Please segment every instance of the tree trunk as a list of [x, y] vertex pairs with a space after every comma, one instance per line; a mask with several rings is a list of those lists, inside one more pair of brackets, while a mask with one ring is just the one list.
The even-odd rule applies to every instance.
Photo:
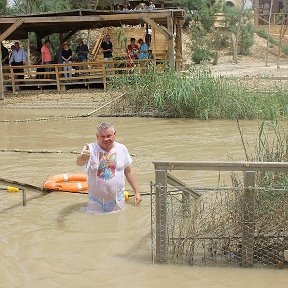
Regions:
[[269, 13], [268, 31], [268, 35], [266, 44], [265, 59], [265, 67], [269, 66], [268, 65], [268, 59], [269, 43], [270, 32], [271, 22], [272, 12], [273, 2], [275, 1], [271, 0], [270, 8]]
[[277, 58], [277, 67], [279, 70], [280, 66], [280, 56], [282, 44], [283, 39], [285, 34], [287, 30], [287, 5], [286, 1], [282, 2], [284, 3], [283, 15], [282, 17], [280, 30], [279, 37], [278, 49]]

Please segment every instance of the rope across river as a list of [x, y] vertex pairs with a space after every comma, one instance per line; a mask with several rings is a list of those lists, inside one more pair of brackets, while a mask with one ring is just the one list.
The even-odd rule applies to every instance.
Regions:
[[41, 122], [51, 120], [57, 120], [65, 118], [66, 119], [72, 119], [85, 118], [89, 117], [107, 106], [112, 103], [118, 100], [126, 95], [126, 92], [120, 95], [94, 110], [88, 113], [75, 115], [70, 115], [50, 116], [33, 119], [23, 119], [9, 120], [3, 119], [5, 120], [0, 120], [0, 123], [22, 123], [37, 122]]

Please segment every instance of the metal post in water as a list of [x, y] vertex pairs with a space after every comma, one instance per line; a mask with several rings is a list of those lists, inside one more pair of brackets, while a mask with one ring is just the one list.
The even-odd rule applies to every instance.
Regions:
[[167, 263], [167, 255], [168, 251], [167, 244], [167, 170], [157, 170], [157, 166], [155, 170], [156, 186], [155, 184], [156, 192], [156, 249], [155, 262], [160, 264], [161, 263]]
[[243, 267], [253, 267], [254, 242], [255, 220], [255, 187], [256, 171], [244, 171], [244, 186], [243, 209], [243, 213], [242, 236], [242, 263]]
[[26, 206], [26, 193], [25, 189], [22, 189], [22, 205], [25, 206]]

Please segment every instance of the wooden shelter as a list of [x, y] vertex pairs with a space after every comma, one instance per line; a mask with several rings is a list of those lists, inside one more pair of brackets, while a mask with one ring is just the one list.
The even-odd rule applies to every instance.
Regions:
[[[79, 30], [92, 29], [106, 27], [120, 27], [123, 25], [137, 25], [145, 23], [164, 35], [168, 41], [168, 51], [167, 55], [169, 66], [174, 68], [177, 61], [180, 61], [182, 54], [182, 46], [181, 27], [184, 16], [184, 11], [180, 9], [158, 10], [153, 11], [145, 10], [113, 11], [78, 10], [66, 12], [37, 14], [17, 16], [1, 16], [0, 21], [0, 43], [4, 40], [11, 40], [28, 39], [28, 32], [33, 32], [41, 39], [55, 33], [64, 34], [63, 42], [68, 39]], [[0, 85], [0, 97], [4, 95], [2, 67], [0, 67], [0, 79], [2, 79]]]

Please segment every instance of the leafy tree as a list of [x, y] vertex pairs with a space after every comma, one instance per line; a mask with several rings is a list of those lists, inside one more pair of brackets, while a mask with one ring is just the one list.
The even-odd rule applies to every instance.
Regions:
[[71, 9], [70, 2], [69, 0], [63, 0], [59, 1], [55, 0], [45, 0], [47, 1], [39, 0], [15, 0], [12, 4], [10, 9], [13, 14], [20, 15], [33, 13], [52, 12], [56, 12], [69, 10]]
[[226, 28], [235, 38], [235, 45], [234, 49], [235, 49], [233, 58], [235, 63], [237, 63], [237, 55], [240, 54], [245, 55], [249, 54], [250, 49], [254, 42], [253, 14], [251, 10], [245, 9], [245, 5], [246, 1], [244, 1], [241, 7], [235, 6], [226, 6], [224, 10], [225, 18], [225, 22]]
[[209, 32], [213, 27], [213, 26], [215, 19], [215, 14], [220, 11], [222, 6], [221, 1], [209, 0], [182, 0], [182, 4], [188, 11], [188, 17], [193, 21], [195, 21], [195, 23], [199, 23], [203, 28]]
[[221, 1], [216, 2], [212, 0], [183, 0], [182, 4], [188, 11], [189, 27], [190, 25], [192, 39], [191, 37], [192, 62], [199, 64], [204, 61], [208, 61], [215, 57], [216, 54], [214, 50], [213, 43], [213, 34], [215, 33], [214, 24], [215, 19], [217, 13], [221, 11], [222, 8]]
[[5, 15], [7, 12], [7, 0], [0, 0], [0, 15]]

